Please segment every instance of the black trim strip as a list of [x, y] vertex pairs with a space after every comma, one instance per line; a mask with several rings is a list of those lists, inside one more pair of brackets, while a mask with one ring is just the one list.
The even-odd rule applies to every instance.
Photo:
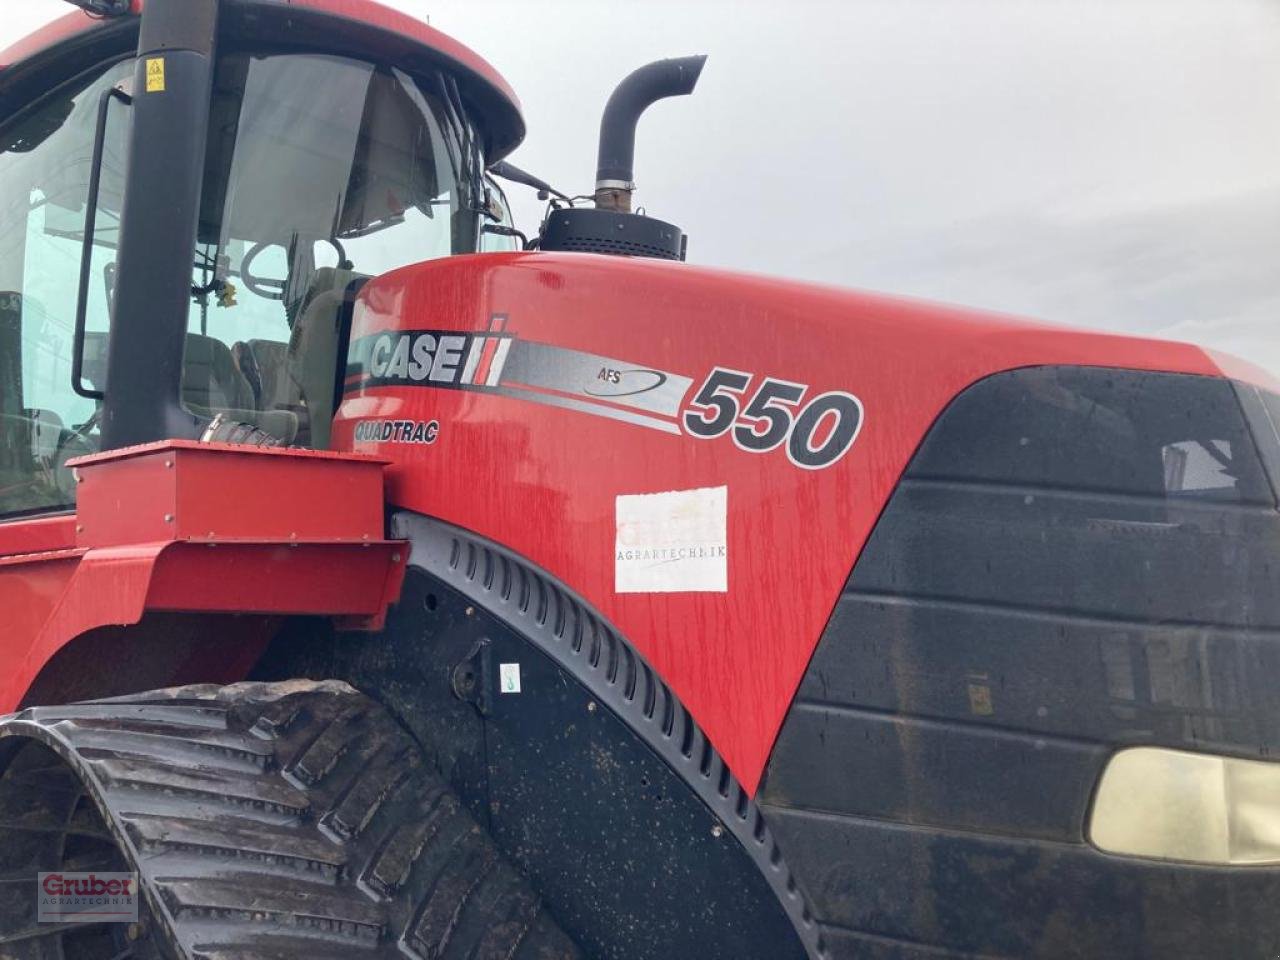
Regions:
[[1187, 631], [1246, 637], [1280, 635], [1280, 624], [1240, 626], [1204, 621], [1164, 619], [1155, 621], [1136, 616], [1123, 616], [1093, 611], [1076, 611], [1070, 608], [964, 598], [953, 595], [938, 595], [919, 592], [895, 593], [846, 587], [840, 597], [889, 604], [925, 606], [962, 611], [972, 611], [1004, 616], [1059, 621], [1086, 625], [1157, 628], [1163, 631]]
[[1045, 484], [1006, 482], [937, 476], [913, 476], [902, 478], [898, 489], [931, 489], [982, 495], [1036, 496], [1045, 498], [1107, 505], [1126, 504], [1154, 506], [1179, 511], [1200, 511], [1208, 513], [1234, 513], [1273, 514], [1276, 509], [1275, 505], [1258, 501], [1236, 502], [1189, 496], [1146, 494]]

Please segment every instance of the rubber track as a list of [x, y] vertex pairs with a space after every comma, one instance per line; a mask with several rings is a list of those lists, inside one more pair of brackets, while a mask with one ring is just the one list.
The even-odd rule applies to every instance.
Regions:
[[125, 854], [138, 870], [160, 933], [181, 960], [327, 960], [331, 958], [422, 958], [426, 960], [568, 960], [582, 956], [554, 922], [524, 878], [498, 851], [399, 725], [374, 702], [338, 682], [293, 682], [179, 688], [87, 704], [31, 708], [0, 722], [0, 737], [21, 736], [40, 740], [65, 759], [85, 783]]

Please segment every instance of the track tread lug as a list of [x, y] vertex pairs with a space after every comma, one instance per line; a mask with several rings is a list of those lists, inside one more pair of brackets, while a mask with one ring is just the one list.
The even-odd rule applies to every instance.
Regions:
[[218, 857], [231, 861], [252, 862], [267, 870], [277, 869], [283, 872], [299, 872], [323, 878], [328, 882], [334, 882], [346, 867], [346, 852], [323, 837], [297, 834], [289, 830], [250, 820], [237, 822], [227, 818], [216, 827], [197, 819], [143, 815], [125, 818], [125, 829], [143, 855], [150, 858], [173, 854], [192, 854]]
[[369, 864], [362, 879], [380, 893], [389, 896], [402, 887], [422, 852], [443, 823], [457, 806], [457, 800], [439, 790], [428, 797], [424, 797], [418, 815], [402, 818], [377, 850]]
[[153, 755], [180, 757], [196, 764], [224, 766], [231, 763], [264, 771], [275, 758], [270, 746], [227, 731], [202, 728], [185, 728], [179, 731], [165, 725], [153, 723], [112, 723], [107, 721], [83, 722], [76, 721], [65, 731], [69, 743], [82, 752], [98, 749], [107, 749], [144, 758]]
[[176, 703], [143, 703], [103, 704], [91, 702], [64, 706], [34, 707], [25, 712], [32, 721], [46, 726], [60, 721], [83, 722], [87, 724], [104, 721], [122, 723], [135, 722], [164, 724], [171, 727], [211, 730], [227, 729], [227, 713], [225, 708], [216, 705], [206, 706]]
[[492, 847], [482, 842], [480, 828], [476, 826], [465, 830], [450, 852], [406, 938], [412, 947], [430, 960], [439, 960], [449, 955], [461, 913], [470, 897], [494, 866], [496, 854]]
[[310, 802], [304, 792], [285, 782], [209, 769], [175, 769], [163, 760], [151, 760], [132, 757], [116, 757], [92, 760], [90, 764], [105, 782], [120, 791], [154, 791], [167, 796], [188, 798], [211, 804], [239, 807], [302, 817], [310, 808]]
[[542, 908], [538, 898], [524, 886], [511, 884], [509, 876], [503, 876], [490, 884], [496, 888], [492, 894], [493, 902], [502, 904], [500, 915], [489, 922], [481, 932], [468, 960], [509, 960], [537, 919]]
[[413, 778], [421, 764], [419, 755], [404, 745], [393, 745], [382, 751], [366, 765], [368, 775], [355, 778], [325, 817], [322, 822], [345, 841], [361, 835], [376, 814], [391, 797]]
[[287, 925], [352, 940], [375, 941], [382, 936], [384, 924], [382, 913], [375, 904], [345, 895], [328, 885], [294, 881], [287, 886], [266, 882], [260, 874], [223, 874], [215, 878], [179, 879], [160, 877], [154, 881], [163, 898], [180, 921], [185, 917], [225, 919], [241, 923]]
[[259, 937], [250, 947], [241, 942], [198, 944], [192, 949], [191, 960], [355, 960], [360, 955], [353, 952], [353, 947], [348, 944], [336, 948], [307, 937]]

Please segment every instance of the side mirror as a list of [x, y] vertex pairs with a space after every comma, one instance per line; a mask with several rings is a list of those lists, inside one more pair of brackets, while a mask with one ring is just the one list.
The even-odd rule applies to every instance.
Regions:
[[483, 213], [489, 219], [500, 223], [504, 218], [504, 210], [496, 192], [491, 186], [486, 183], [484, 187], [484, 194]]

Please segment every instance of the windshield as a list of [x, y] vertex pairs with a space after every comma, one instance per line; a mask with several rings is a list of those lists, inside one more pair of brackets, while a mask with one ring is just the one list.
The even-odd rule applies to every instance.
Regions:
[[439, 75], [423, 80], [394, 69], [331, 56], [234, 54], [221, 58], [215, 82], [183, 388], [184, 402], [193, 412], [253, 423], [288, 443], [325, 447], [336, 394], [337, 359], [344, 351], [344, 310], [364, 279], [415, 262], [477, 249], [479, 218], [471, 184], [480, 166], [449, 80]]

